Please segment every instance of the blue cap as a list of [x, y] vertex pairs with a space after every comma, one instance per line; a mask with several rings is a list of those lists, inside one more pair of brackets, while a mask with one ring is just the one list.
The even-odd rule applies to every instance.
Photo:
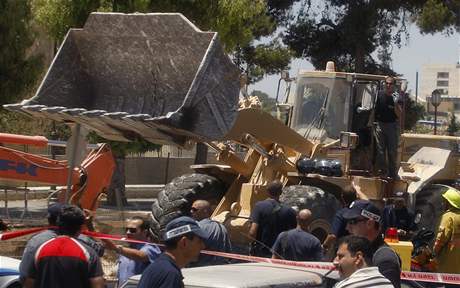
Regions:
[[197, 222], [191, 218], [186, 216], [182, 216], [172, 220], [166, 225], [165, 232], [163, 239], [165, 241], [170, 240], [189, 233], [192, 233], [204, 240], [205, 240], [209, 237], [208, 233], [201, 229]]
[[60, 215], [62, 208], [65, 205], [61, 203], [54, 203], [48, 207], [48, 218], [56, 218]]
[[343, 217], [347, 220], [349, 220], [357, 218], [361, 216], [375, 221], [379, 222], [381, 218], [381, 213], [379, 208], [378, 208], [368, 200], [356, 200], [351, 203], [346, 211], [344, 212]]

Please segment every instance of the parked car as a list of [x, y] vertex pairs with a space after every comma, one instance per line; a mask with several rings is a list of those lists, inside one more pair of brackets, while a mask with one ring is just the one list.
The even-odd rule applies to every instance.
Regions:
[[[322, 275], [327, 271], [288, 266], [264, 263], [245, 263], [241, 264], [237, 264], [221, 265], [182, 269], [182, 273], [184, 277], [185, 288], [236, 288], [240, 287], [251, 288], [256, 288], [275, 287], [279, 288], [300, 287], [324, 287], [325, 281]], [[121, 288], [134, 288], [138, 285], [141, 275], [137, 275], [130, 278]], [[333, 272], [327, 278], [338, 278], [337, 272]]]
[[15, 259], [10, 257], [0, 256], [0, 288], [20, 288], [22, 287], [19, 281], [19, 268], [20, 260]]

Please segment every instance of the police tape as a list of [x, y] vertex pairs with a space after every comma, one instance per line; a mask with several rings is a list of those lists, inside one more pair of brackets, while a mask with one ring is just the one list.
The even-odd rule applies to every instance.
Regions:
[[[218, 256], [238, 260], [260, 263], [268, 263], [284, 265], [293, 267], [314, 269], [328, 271], [336, 269], [332, 263], [322, 262], [301, 262], [286, 260], [260, 257], [236, 254], [216, 251], [203, 250], [200, 252], [207, 255]], [[437, 283], [450, 284], [460, 284], [460, 274], [436, 273], [424, 272], [402, 271], [401, 274], [401, 279], [406, 280]], [[84, 231], [83, 234], [101, 239], [130, 242], [136, 243], [155, 244], [155, 243], [146, 242], [127, 238], [122, 236], [110, 235], [97, 232], [88, 231]], [[158, 244], [155, 245], [164, 246]]]
[[[315, 269], [320, 270], [331, 271], [335, 269], [334, 265], [332, 263], [322, 262], [300, 262], [287, 260], [267, 258], [229, 253], [215, 251], [203, 250], [201, 253], [213, 256], [223, 257], [232, 259], [258, 263], [268, 263], [284, 265], [293, 267]], [[448, 284], [460, 284], [460, 274], [438, 273], [423, 272], [405, 271], [401, 271], [401, 279], [406, 280], [426, 282]], [[106, 234], [98, 232], [90, 231], [86, 230], [81, 233], [93, 237], [106, 240], [118, 241], [135, 243], [150, 244], [161, 246], [164, 245], [149, 242], [132, 239], [123, 236]], [[51, 227], [41, 227], [1, 233], [0, 236], [0, 240], [7, 240], [38, 232], [49, 228]]]
[[19, 230], [1, 233], [0, 234], [0, 241], [3, 241], [19, 237], [35, 233], [45, 230], [46, 230], [50, 227], [39, 227], [35, 228], [32, 228]]

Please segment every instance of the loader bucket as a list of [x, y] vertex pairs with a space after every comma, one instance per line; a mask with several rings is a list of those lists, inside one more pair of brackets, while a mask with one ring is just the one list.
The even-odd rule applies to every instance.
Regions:
[[107, 13], [92, 13], [82, 29], [70, 29], [35, 96], [18, 104], [4, 105], [7, 109], [24, 113], [37, 117], [43, 117], [59, 121], [80, 123], [110, 140], [128, 141], [140, 137], [155, 143], [184, 145], [188, 140], [205, 141], [221, 139], [233, 125], [237, 115], [239, 91], [239, 70], [222, 50], [215, 32], [202, 32], [181, 14], [173, 13], [133, 14]]

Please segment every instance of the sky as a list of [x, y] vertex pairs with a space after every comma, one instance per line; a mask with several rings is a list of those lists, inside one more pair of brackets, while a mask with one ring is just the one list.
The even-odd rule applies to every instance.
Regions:
[[[419, 71], [419, 93], [420, 89], [421, 69], [423, 64], [456, 64], [459, 60], [459, 34], [457, 33], [451, 36], [446, 36], [440, 32], [433, 35], [425, 34], [421, 34], [416, 26], [412, 24], [409, 29], [409, 41], [399, 49], [395, 46], [392, 54], [393, 58], [392, 67], [394, 71], [400, 74], [409, 81], [408, 88], [415, 95], [416, 72]], [[271, 75], [249, 87], [249, 92], [256, 90], [260, 90], [266, 93], [271, 97], [275, 98], [279, 75]], [[313, 66], [305, 60], [296, 59], [291, 62], [290, 77], [296, 76], [298, 69], [314, 70]], [[281, 84], [280, 96], [284, 90], [283, 84]]]

